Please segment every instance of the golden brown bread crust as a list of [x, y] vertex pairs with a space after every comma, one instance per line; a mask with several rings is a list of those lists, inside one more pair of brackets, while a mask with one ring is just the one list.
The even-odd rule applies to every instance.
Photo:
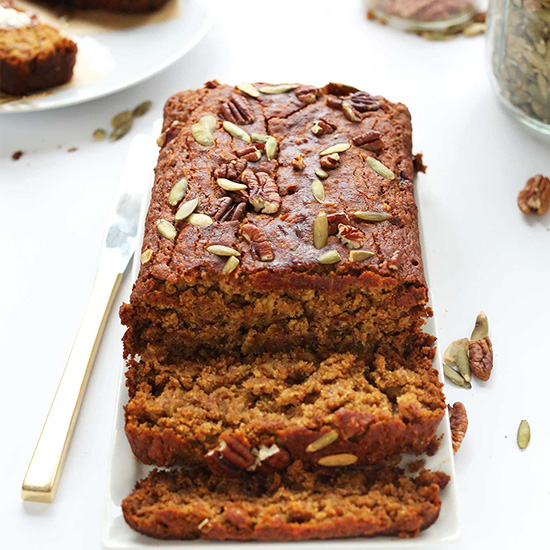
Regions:
[[[318, 467], [322, 457], [344, 453], [359, 457], [356, 465], [379, 462], [389, 457], [403, 453], [419, 454], [437, 448], [435, 441], [437, 428], [444, 414], [445, 402], [437, 372], [431, 365], [433, 350], [428, 348], [423, 352], [402, 358], [390, 352], [385, 356], [378, 354], [372, 364], [352, 354], [333, 354], [324, 361], [305, 353], [266, 355], [252, 361], [220, 359], [206, 363], [185, 362], [177, 365], [163, 365], [155, 361], [145, 364], [133, 364], [127, 375], [132, 397], [125, 409], [125, 431], [135, 456], [142, 462], [162, 466], [199, 464], [206, 458], [215, 468], [219, 455], [213, 456], [226, 436], [235, 436], [253, 452], [275, 445], [293, 460]], [[337, 436], [330, 444], [314, 452], [307, 452], [307, 447], [328, 431]], [[224, 463], [229, 474], [238, 474], [241, 470]], [[282, 462], [280, 468], [286, 467], [288, 462]]]
[[274, 474], [263, 476], [249, 474], [246, 478], [232, 479], [219, 479], [204, 470], [184, 471], [153, 471], [148, 477], [137, 484], [134, 492], [123, 501], [122, 509], [125, 520], [135, 530], [149, 536], [164, 539], [256, 540], [279, 541], [354, 537], [359, 536], [369, 537], [378, 535], [408, 537], [415, 536], [435, 522], [441, 507], [439, 492], [447, 483], [449, 478], [445, 474], [423, 471], [415, 478], [407, 478], [398, 470], [381, 470], [374, 474], [358, 470], [344, 473], [335, 478], [307, 472], [298, 461], [284, 475]]
[[[0, 28], [0, 91], [12, 95], [22, 95], [64, 84], [71, 79], [76, 59], [77, 45], [71, 40], [63, 36], [51, 26], [42, 24], [33, 18], [32, 25], [16, 28]], [[10, 2], [2, 2], [1, 7], [13, 7]]]

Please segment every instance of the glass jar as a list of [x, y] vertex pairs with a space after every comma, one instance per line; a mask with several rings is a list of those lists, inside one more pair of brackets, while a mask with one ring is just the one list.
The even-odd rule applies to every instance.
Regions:
[[550, 0], [492, 0], [488, 14], [488, 58], [491, 80], [496, 91], [503, 104], [523, 122], [529, 126], [550, 135]]
[[481, 0], [366, 0], [371, 12], [377, 19], [382, 20], [395, 27], [410, 31], [438, 31], [466, 24], [474, 15], [480, 11]]

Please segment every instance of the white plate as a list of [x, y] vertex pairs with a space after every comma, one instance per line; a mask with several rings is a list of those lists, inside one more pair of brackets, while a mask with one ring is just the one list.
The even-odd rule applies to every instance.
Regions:
[[132, 86], [158, 73], [176, 61], [192, 49], [205, 35], [211, 24], [211, 19], [208, 7], [204, 0], [170, 0], [177, 5], [166, 5], [173, 17], [156, 23], [137, 25], [132, 28], [106, 32], [93, 32], [70, 36], [70, 22], [65, 32], [78, 44], [77, 62], [73, 80], [66, 85], [51, 89], [22, 101], [17, 101], [0, 104], [0, 113], [26, 112], [44, 110], [68, 106], [96, 99]]
[[[124, 378], [125, 362], [121, 360], [120, 382], [111, 445], [110, 468], [108, 473], [103, 534], [103, 545], [108, 548], [133, 550], [163, 547], [191, 549], [219, 548], [222, 544], [224, 550], [242, 549], [243, 543], [239, 542], [193, 541], [161, 541], [141, 535], [133, 530], [125, 523], [120, 506], [121, 502], [133, 489], [136, 482], [145, 477], [152, 468], [137, 461], [132, 453], [124, 432], [124, 418], [123, 407], [128, 399]], [[441, 494], [442, 504], [440, 516], [435, 524], [413, 539], [404, 539], [384, 537], [370, 538], [340, 539], [320, 541], [273, 543], [253, 543], [255, 547], [268, 547], [272, 550], [289, 550], [293, 549], [308, 550], [353, 550], [357, 549], [380, 550], [424, 548], [428, 546], [449, 543], [458, 540], [460, 529], [456, 482], [448, 413], [447, 411], [438, 431], [443, 437], [440, 448], [433, 457], [425, 457], [427, 468], [444, 472], [451, 476], [451, 481]], [[135, 254], [131, 271], [131, 282], [136, 279], [140, 265], [140, 254]], [[426, 331], [433, 335], [437, 334], [435, 321], [432, 317], [426, 324]], [[438, 350], [434, 362], [443, 381], [441, 358]], [[143, 234], [145, 214], [147, 209], [144, 204], [139, 234]], [[419, 458], [411, 456], [404, 458], [404, 462]], [[160, 121], [155, 124], [155, 130], [160, 129]], [[422, 225], [420, 220], [420, 231], [423, 246]], [[428, 280], [428, 269], [425, 263], [426, 276]], [[429, 302], [433, 309], [433, 297]], [[159, 131], [153, 131], [156, 138]], [[152, 176], [148, 184], [152, 186]], [[137, 249], [141, 251], [141, 242]], [[129, 291], [130, 285], [126, 285]]]

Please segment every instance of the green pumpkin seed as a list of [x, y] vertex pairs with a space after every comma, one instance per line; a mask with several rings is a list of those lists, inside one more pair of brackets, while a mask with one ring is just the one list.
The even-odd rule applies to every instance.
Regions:
[[185, 219], [192, 214], [198, 205], [199, 199], [195, 198], [182, 204], [176, 213], [175, 218], [176, 221], [180, 221]]
[[470, 37], [476, 36], [482, 34], [486, 33], [486, 24], [481, 22], [473, 22], [465, 27], [462, 31], [463, 34]]
[[150, 109], [152, 105], [152, 101], [144, 101], [144, 102], [135, 107], [132, 113], [133, 118], [134, 117], [140, 117], [146, 114]]
[[229, 274], [233, 272], [238, 266], [240, 262], [239, 261], [235, 256], [230, 256], [227, 260], [222, 270], [223, 275], [224, 274]]
[[159, 233], [164, 237], [172, 241], [177, 235], [177, 231], [175, 227], [168, 221], [164, 219], [157, 220], [156, 226]]
[[484, 312], [480, 312], [476, 319], [475, 326], [471, 335], [471, 340], [474, 341], [482, 340], [486, 336], [488, 335], [489, 327], [488, 322], [488, 318]]
[[96, 141], [102, 141], [106, 139], [107, 135], [106, 131], [103, 129], [98, 129], [94, 131], [93, 135], [93, 139]]
[[327, 215], [324, 211], [320, 211], [314, 222], [313, 233], [314, 246], [318, 249], [323, 248], [326, 244], [328, 240], [328, 220]]
[[190, 224], [196, 226], [207, 226], [212, 225], [213, 221], [210, 216], [203, 214], [199, 214], [193, 213], [185, 220]]
[[444, 363], [443, 365], [444, 371], [445, 376], [452, 382], [456, 385], [469, 389], [471, 388], [471, 384], [465, 380], [461, 374], [450, 366]]
[[205, 116], [201, 116], [199, 120], [199, 124], [200, 124], [206, 128], [209, 132], [213, 133], [216, 128], [217, 122], [217, 117], [216, 117], [212, 115], [203, 115]]
[[350, 261], [353, 262], [359, 262], [370, 258], [375, 255], [375, 253], [370, 251], [362, 250], [352, 250], [350, 253]]
[[323, 179], [327, 179], [329, 176], [328, 172], [321, 168], [316, 168], [315, 170], [315, 174], [316, 174], [318, 178]]
[[240, 256], [240, 252], [230, 247], [222, 245], [212, 245], [208, 247], [207, 246], [206, 250], [211, 253], [220, 256]]
[[252, 142], [259, 143], [263, 143], [265, 144], [270, 137], [269, 135], [264, 134], [252, 133], [251, 136]]
[[316, 179], [312, 183], [311, 188], [313, 196], [318, 202], [323, 203], [325, 199], [326, 195], [325, 194], [325, 189], [323, 184], [321, 181]]
[[219, 186], [223, 189], [227, 191], [238, 191], [247, 189], [247, 185], [239, 183], [223, 178], [218, 178], [217, 182]]
[[209, 147], [214, 145], [215, 143], [213, 136], [211, 132], [208, 128], [203, 125], [199, 123], [194, 123], [191, 128], [191, 132], [194, 139], [201, 145], [205, 147]]
[[318, 451], [326, 447], [334, 442], [339, 438], [339, 434], [335, 430], [331, 430], [321, 436], [306, 447], [306, 453], [313, 453]]
[[443, 361], [447, 364], [453, 366], [457, 365], [457, 355], [458, 349], [463, 348], [467, 350], [469, 341], [467, 338], [463, 338], [452, 342], [447, 348], [444, 353], [443, 357]]
[[248, 133], [238, 126], [229, 121], [223, 121], [223, 127], [228, 133], [234, 137], [241, 139], [246, 142], [251, 142], [251, 139]]
[[270, 136], [267, 140], [265, 144], [265, 150], [266, 156], [268, 160], [272, 160], [275, 156], [277, 152], [278, 145], [277, 140], [273, 137]]
[[260, 88], [259, 91], [264, 94], [280, 94], [285, 93], [298, 88], [298, 84], [280, 84], [282, 85], [270, 86], [265, 86]]
[[347, 453], [338, 454], [325, 456], [318, 460], [318, 464], [322, 466], [333, 467], [349, 466], [354, 464], [358, 461], [358, 457], [355, 455]]
[[366, 161], [369, 167], [373, 169], [376, 173], [385, 178], [391, 180], [395, 179], [394, 173], [387, 167], [382, 163], [376, 159], [372, 157], [368, 157]]
[[141, 258], [141, 263], [144, 264], [148, 263], [152, 257], [153, 255], [153, 251], [150, 249], [148, 249], [142, 253]]
[[353, 215], [357, 218], [363, 221], [372, 222], [379, 222], [387, 220], [389, 218], [389, 214], [385, 212], [363, 211], [356, 211]]
[[259, 93], [257, 89], [251, 84], [246, 82], [241, 82], [235, 87], [239, 90], [253, 98], [258, 98], [260, 94]]
[[324, 156], [333, 154], [334, 153], [339, 153], [347, 151], [351, 146], [349, 143], [338, 143], [320, 152], [320, 156]]
[[460, 347], [457, 351], [456, 358], [456, 362], [458, 370], [466, 382], [470, 382], [471, 378], [471, 372], [469, 359], [467, 349], [467, 347]]
[[518, 428], [517, 437], [517, 443], [520, 449], [525, 449], [529, 445], [531, 433], [530, 432], [530, 426], [527, 420], [522, 420]]
[[318, 262], [321, 264], [334, 264], [341, 261], [341, 257], [339, 253], [335, 250], [330, 250], [323, 254], [318, 258]]
[[177, 182], [175, 183], [170, 192], [168, 198], [169, 203], [173, 206], [178, 205], [181, 200], [185, 197], [188, 187], [188, 183], [186, 179], [182, 178]]
[[111, 120], [111, 124], [113, 128], [118, 128], [118, 127], [131, 121], [133, 117], [131, 111], [127, 110], [121, 112], [114, 116]]
[[117, 141], [123, 137], [131, 130], [133, 124], [133, 120], [131, 117], [130, 120], [116, 127], [109, 136], [109, 140], [112, 142]]

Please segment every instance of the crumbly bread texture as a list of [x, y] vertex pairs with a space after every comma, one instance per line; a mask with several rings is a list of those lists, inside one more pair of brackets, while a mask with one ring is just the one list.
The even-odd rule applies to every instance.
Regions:
[[168, 0], [42, 0], [46, 3], [50, 3], [58, 5], [64, 5], [79, 9], [101, 10], [117, 12], [136, 13], [153, 11], [159, 9], [166, 4]]
[[[14, 28], [0, 28], [0, 90], [5, 93], [18, 96], [64, 84], [71, 79], [76, 58], [77, 46], [73, 41], [62, 35], [53, 27], [41, 23], [34, 15], [30, 25]], [[1, 2], [0, 7], [18, 9], [9, 2]]]
[[[213, 82], [201, 89], [177, 94], [166, 103], [163, 135], [150, 207], [146, 221], [143, 249], [152, 258], [142, 266], [129, 303], [121, 307], [121, 319], [128, 328], [124, 338], [126, 355], [150, 353], [167, 361], [284, 351], [299, 347], [322, 351], [372, 351], [379, 342], [392, 342], [396, 349], [406, 349], [409, 334], [417, 332], [431, 313], [427, 306], [428, 294], [424, 279], [413, 185], [414, 176], [410, 116], [406, 107], [335, 83], [321, 88], [300, 86], [285, 93], [263, 94], [255, 99], [235, 88]], [[214, 222], [206, 227], [174, 219], [178, 208], [168, 201], [170, 190], [184, 177], [189, 185], [183, 202], [198, 198], [197, 213], [210, 215]], [[248, 134], [270, 135], [278, 141], [275, 157], [268, 160], [263, 142], [258, 144], [260, 158], [243, 154], [251, 144], [227, 132], [222, 125], [233, 121]], [[204, 115], [215, 115], [214, 145], [206, 148], [194, 139], [191, 129]], [[238, 266], [230, 275], [222, 272], [227, 258], [206, 251], [211, 244], [232, 247], [240, 253]], [[329, 236], [319, 249], [314, 245], [314, 221], [323, 212], [327, 214]], [[326, 166], [325, 199], [321, 205], [312, 194], [312, 184], [321, 166]], [[159, 234], [157, 223], [161, 218], [174, 224], [178, 234], [172, 240]], [[369, 157], [379, 160], [394, 173], [394, 180], [381, 176], [366, 162]], [[354, 216], [355, 211], [384, 213], [388, 219], [367, 223]], [[329, 147], [344, 143], [351, 147], [326, 162], [320, 154]], [[220, 177], [248, 185], [244, 191], [225, 191], [218, 183]], [[326, 251], [336, 251], [342, 260], [329, 266], [318, 261]], [[351, 255], [356, 247], [373, 255], [355, 263]]]
[[[215, 470], [224, 469], [230, 476], [248, 468], [256, 469], [260, 450], [284, 453], [277, 455], [277, 469], [284, 469], [289, 462], [298, 459], [309, 465], [322, 466], [324, 457], [345, 453], [357, 457], [355, 464], [375, 463], [402, 453], [420, 453], [437, 450], [436, 430], [444, 414], [445, 402], [437, 372], [431, 365], [433, 350], [428, 346], [404, 359], [390, 350], [384, 355], [378, 353], [371, 363], [353, 354], [333, 354], [323, 360], [308, 353], [265, 355], [249, 361], [226, 359], [166, 365], [156, 362], [133, 364], [128, 373], [131, 398], [126, 407], [126, 434], [136, 457], [144, 463], [168, 466], [178, 463], [190, 466], [208, 460]], [[231, 445], [231, 436], [245, 446], [243, 462], [219, 452], [220, 446]], [[330, 432], [328, 443], [313, 452], [307, 447]]]
[[306, 471], [298, 461], [284, 474], [257, 475], [252, 474], [239, 478], [219, 478], [204, 470], [182, 471], [152, 471], [121, 504], [124, 518], [133, 529], [147, 535], [163, 539], [191, 539], [284, 541], [383, 535], [414, 536], [435, 522], [439, 514], [441, 504], [439, 493], [449, 480], [446, 474], [423, 471], [415, 478], [406, 477], [399, 470], [381, 470], [371, 477], [361, 470], [347, 471], [335, 477]]

